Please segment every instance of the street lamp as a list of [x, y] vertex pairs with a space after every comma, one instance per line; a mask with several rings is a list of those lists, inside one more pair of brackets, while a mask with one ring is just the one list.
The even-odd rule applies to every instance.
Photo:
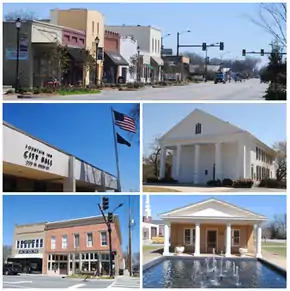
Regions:
[[17, 49], [16, 66], [16, 75], [15, 92], [18, 93], [19, 91], [19, 58], [20, 40], [20, 32], [21, 24], [21, 19], [19, 18], [17, 18], [16, 22], [15, 22], [17, 34]]
[[139, 83], [140, 79], [140, 48], [138, 45], [137, 50], [137, 80]]
[[[171, 33], [169, 33], [161, 37], [161, 58], [163, 61], [163, 49], [164, 51], [163, 43], [163, 39], [171, 35]], [[161, 69], [161, 79], [163, 82], [164, 69], [164, 63]]]
[[192, 31], [188, 29], [188, 30], [183, 31], [181, 32], [177, 32], [177, 56], [179, 56], [179, 39], [180, 35], [185, 33], [189, 33]]
[[96, 75], [95, 84], [98, 85], [98, 55], [99, 41], [99, 37], [97, 37], [95, 38], [96, 50]]

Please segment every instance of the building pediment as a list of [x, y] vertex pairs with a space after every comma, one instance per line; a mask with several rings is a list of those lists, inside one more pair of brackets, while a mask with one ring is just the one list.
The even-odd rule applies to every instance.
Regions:
[[229, 135], [233, 134], [242, 133], [245, 131], [238, 127], [231, 124], [218, 118], [199, 109], [195, 109], [195, 110], [177, 124], [165, 134], [160, 138], [160, 143], [165, 142], [168, 140], [178, 140], [183, 139], [207, 137], [212, 136]]
[[221, 219], [225, 220], [227, 219], [250, 220], [265, 220], [268, 218], [266, 217], [235, 205], [216, 199], [212, 198], [204, 201], [186, 206], [181, 208], [175, 209], [166, 213], [161, 214], [161, 218], [165, 219], [174, 219], [178, 218], [185, 219], [197, 219], [201, 220], [205, 219]]

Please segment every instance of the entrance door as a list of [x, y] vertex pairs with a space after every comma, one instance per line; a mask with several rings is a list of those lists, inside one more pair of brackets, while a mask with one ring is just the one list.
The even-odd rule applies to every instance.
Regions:
[[217, 254], [217, 231], [215, 230], [207, 230], [207, 251], [208, 253], [212, 253], [213, 251], [214, 248]]

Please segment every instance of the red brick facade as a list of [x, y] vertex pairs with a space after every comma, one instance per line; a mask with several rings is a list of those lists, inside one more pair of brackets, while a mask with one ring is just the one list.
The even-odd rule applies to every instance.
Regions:
[[107, 51], [115, 51], [120, 52], [120, 35], [121, 34], [106, 30], [105, 32], [104, 41], [104, 50]]
[[[109, 254], [109, 239], [106, 225], [101, 218], [97, 217], [96, 218], [92, 218], [76, 220], [66, 221], [57, 223], [47, 224], [45, 235], [45, 254], [43, 260], [43, 273], [45, 274], [49, 273], [48, 266], [48, 255], [66, 255], [68, 256], [77, 252], [81, 254], [84, 253], [105, 253]], [[115, 266], [116, 271], [118, 270], [123, 258], [122, 250], [121, 246], [122, 242], [120, 231], [119, 221], [116, 217], [115, 222], [111, 224], [112, 232], [112, 250], [116, 251]], [[102, 247], [101, 239], [101, 232], [106, 232], [107, 236], [107, 245]], [[92, 233], [92, 247], [87, 246], [87, 233]], [[75, 234], [79, 234], [79, 247], [75, 249]], [[64, 249], [62, 244], [63, 240], [63, 236], [67, 237], [66, 242], [66, 246]], [[55, 244], [51, 242], [55, 240]], [[52, 245], [56, 246], [52, 249]]]

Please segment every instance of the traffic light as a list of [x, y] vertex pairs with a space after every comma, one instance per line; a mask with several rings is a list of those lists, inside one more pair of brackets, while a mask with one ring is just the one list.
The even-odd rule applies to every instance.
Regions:
[[205, 51], [206, 51], [207, 48], [207, 44], [206, 43], [202, 43], [202, 50]]
[[105, 210], [109, 209], [109, 198], [107, 197], [102, 197], [102, 209]]
[[108, 223], [113, 223], [114, 222], [113, 213], [112, 212], [108, 212]]
[[261, 49], [261, 56], [264, 56], [264, 49]]
[[246, 49], [243, 49], [242, 52], [242, 56], [246, 56]]
[[116, 256], [115, 255], [118, 253], [116, 251], [112, 251], [112, 255]]
[[224, 50], [224, 42], [220, 42], [220, 49], [221, 51]]

